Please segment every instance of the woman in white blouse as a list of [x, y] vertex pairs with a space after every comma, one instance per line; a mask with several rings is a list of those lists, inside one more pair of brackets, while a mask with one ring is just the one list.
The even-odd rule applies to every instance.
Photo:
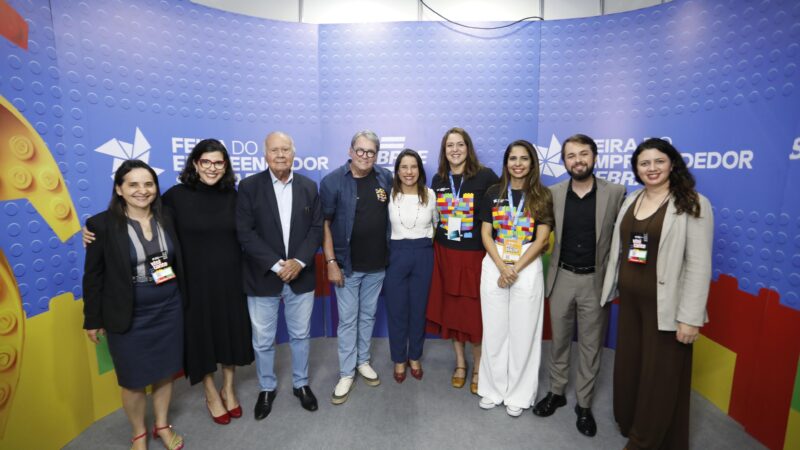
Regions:
[[419, 153], [410, 149], [405, 149], [398, 156], [395, 163], [392, 192], [389, 204], [389, 215], [391, 226], [390, 260], [384, 283], [391, 357], [394, 363], [394, 379], [400, 384], [406, 379], [406, 367], [410, 366], [411, 375], [418, 380], [422, 378], [423, 372], [420, 360], [424, 346], [427, 301], [433, 266], [432, 244], [437, 217], [435, 207], [436, 197], [432, 190], [426, 187], [426, 176]]

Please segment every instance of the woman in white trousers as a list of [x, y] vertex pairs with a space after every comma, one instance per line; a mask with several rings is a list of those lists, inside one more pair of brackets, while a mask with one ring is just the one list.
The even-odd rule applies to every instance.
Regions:
[[499, 184], [487, 190], [481, 210], [483, 244], [487, 252], [482, 264], [481, 287], [481, 308], [483, 319], [483, 357], [481, 361], [478, 394], [481, 398], [479, 406], [484, 409], [490, 409], [505, 403], [507, 414], [516, 418], [536, 400], [541, 350], [544, 291], [544, 282], [541, 255], [546, 248], [553, 223], [552, 198], [548, 189], [542, 185], [539, 176], [539, 163], [535, 147], [527, 141], [519, 140], [509, 144], [504, 154], [502, 177]]

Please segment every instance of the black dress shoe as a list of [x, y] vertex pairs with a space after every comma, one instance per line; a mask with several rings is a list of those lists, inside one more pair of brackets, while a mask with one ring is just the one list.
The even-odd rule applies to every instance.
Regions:
[[254, 416], [256, 420], [261, 420], [267, 417], [270, 413], [272, 408], [272, 404], [276, 396], [276, 390], [270, 391], [260, 391], [254, 410]]
[[577, 415], [576, 426], [579, 432], [587, 436], [592, 437], [596, 435], [597, 428], [596, 423], [590, 408], [583, 408], [576, 404], [575, 411]]
[[300, 399], [301, 406], [305, 409], [309, 411], [316, 411], [318, 408], [317, 400], [313, 393], [308, 385], [298, 388], [293, 388], [293, 394]]
[[536, 404], [532, 412], [539, 417], [546, 417], [550, 416], [560, 407], [566, 405], [566, 399], [563, 395], [553, 394], [552, 392], [548, 392], [547, 396]]

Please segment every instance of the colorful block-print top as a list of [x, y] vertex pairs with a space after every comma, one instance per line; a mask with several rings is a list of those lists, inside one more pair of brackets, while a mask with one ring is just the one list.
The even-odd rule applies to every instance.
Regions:
[[[491, 169], [483, 168], [474, 176], [466, 180], [459, 175], [453, 176], [455, 188], [459, 193], [458, 199], [456, 198], [450, 184], [449, 177], [442, 178], [437, 175], [433, 177], [431, 186], [436, 194], [436, 205], [440, 218], [440, 223], [436, 231], [436, 241], [440, 244], [450, 248], [461, 250], [483, 250], [480, 235], [480, 220], [479, 216], [482, 198], [488, 187], [500, 181]], [[448, 220], [451, 216], [461, 219], [460, 240], [454, 240], [448, 239]]]
[[[536, 227], [544, 223], [536, 220], [529, 211], [525, 211], [518, 216], [512, 228], [511, 224], [516, 212], [515, 208], [511, 208], [505, 191], [500, 195], [499, 185], [494, 185], [484, 195], [484, 203], [481, 208], [482, 212], [480, 219], [487, 222], [491, 220], [495, 242], [502, 245], [507, 238], [518, 239], [524, 244], [530, 243], [535, 239]], [[514, 205], [519, 206], [522, 191], [512, 191]]]

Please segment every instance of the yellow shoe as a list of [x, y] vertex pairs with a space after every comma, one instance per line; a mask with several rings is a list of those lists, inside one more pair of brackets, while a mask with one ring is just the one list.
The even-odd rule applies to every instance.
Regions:
[[472, 394], [477, 395], [478, 393], [478, 382], [476, 378], [478, 377], [478, 372], [473, 372], [472, 379], [470, 385], [470, 391]]
[[[461, 367], [457, 366], [454, 371], [453, 375], [451, 379], [451, 383], [452, 387], [457, 388], [461, 388], [465, 385], [466, 379], [466, 373], [467, 367]], [[464, 375], [460, 377], [457, 375], [459, 371], [462, 371]]]

